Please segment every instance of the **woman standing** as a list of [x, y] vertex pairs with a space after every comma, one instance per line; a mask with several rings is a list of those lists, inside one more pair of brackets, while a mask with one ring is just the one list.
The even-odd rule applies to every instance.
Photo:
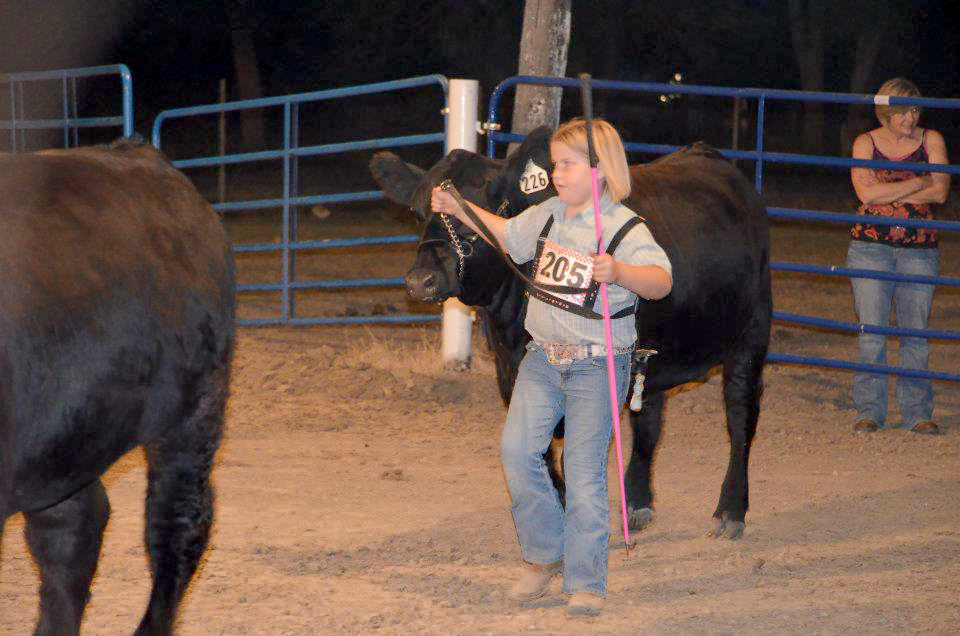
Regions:
[[[935, 205], [946, 201], [950, 180], [948, 174], [903, 170], [851, 168], [851, 178], [859, 203], [859, 215], [933, 220]], [[847, 260], [847, 267], [912, 275], [936, 276], [940, 272], [936, 230], [887, 225], [872, 225], [865, 219], [852, 228]], [[938, 131], [918, 127], [921, 108], [912, 106], [889, 106], [878, 99], [875, 111], [881, 126], [858, 136], [852, 146], [853, 159], [949, 164], [944, 138]], [[897, 325], [902, 328], [926, 329], [934, 291], [933, 285], [851, 277], [857, 315], [862, 324], [886, 326], [890, 321], [891, 306], [895, 306]], [[936, 434], [940, 431], [932, 420], [933, 394], [930, 380], [897, 376], [896, 396], [904, 426], [917, 433]], [[884, 426], [887, 413], [887, 376], [882, 374], [856, 373], [853, 386], [853, 398], [857, 414], [854, 431], [873, 432]], [[926, 370], [928, 358], [928, 344], [926, 338], [902, 336], [900, 340], [900, 367]], [[885, 335], [861, 333], [859, 337], [859, 362], [871, 364], [885, 364]], [[877, 92], [878, 96], [921, 97], [917, 86], [902, 77], [885, 81]]]

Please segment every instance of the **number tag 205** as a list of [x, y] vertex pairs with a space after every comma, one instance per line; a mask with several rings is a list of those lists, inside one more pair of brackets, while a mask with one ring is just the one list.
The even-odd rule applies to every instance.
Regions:
[[582, 294], [564, 294], [545, 292], [558, 299], [581, 307], [587, 299], [587, 292], [592, 280], [594, 262], [592, 256], [575, 251], [541, 237], [540, 242], [539, 257], [536, 262], [534, 281], [538, 284], [553, 285], [559, 285], [582, 288], [586, 291]]

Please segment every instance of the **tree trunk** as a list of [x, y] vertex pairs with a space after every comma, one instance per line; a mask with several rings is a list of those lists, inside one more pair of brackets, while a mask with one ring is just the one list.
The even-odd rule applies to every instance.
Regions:
[[[518, 75], [530, 75], [564, 77], [566, 70], [570, 31], [570, 0], [525, 0], [518, 70]], [[525, 134], [544, 123], [556, 127], [559, 123], [562, 88], [527, 85], [517, 85], [516, 90], [511, 132]]]
[[[243, 15], [241, 3], [232, 3], [228, 8], [229, 19], [231, 24], [230, 35], [236, 86], [236, 98], [243, 100], [263, 97], [263, 93], [258, 58], [253, 39], [253, 29]], [[266, 142], [264, 112], [260, 109], [239, 111], [241, 144], [245, 148], [263, 148]]]
[[[789, 0], [789, 10], [792, 41], [801, 77], [802, 89], [806, 91], [824, 91], [825, 30], [827, 30], [826, 7], [822, 0]], [[821, 153], [824, 146], [824, 129], [825, 125], [823, 104], [815, 102], [803, 102], [804, 121], [803, 132], [803, 146], [806, 152]]]

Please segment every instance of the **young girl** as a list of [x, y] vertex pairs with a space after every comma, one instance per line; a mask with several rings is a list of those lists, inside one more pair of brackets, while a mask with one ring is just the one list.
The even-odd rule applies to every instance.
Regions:
[[[606, 466], [612, 429], [604, 338], [599, 299], [585, 295], [531, 295], [524, 326], [533, 338], [520, 365], [501, 441], [501, 458], [511, 498], [513, 517], [526, 566], [523, 574], [506, 595], [514, 601], [527, 601], [544, 596], [554, 575], [563, 571], [563, 591], [570, 595], [568, 614], [594, 616], [600, 613], [606, 593], [609, 523]], [[617, 240], [614, 235], [637, 214], [619, 203], [630, 193], [630, 177], [621, 137], [609, 122], [594, 120], [593, 129], [602, 194], [600, 205], [605, 246], [615, 242], [613, 254], [598, 254], [585, 121], [576, 118], [560, 126], [550, 139], [553, 184], [559, 194], [507, 220], [469, 204], [514, 261], [520, 264], [536, 258], [536, 277], [544, 283], [580, 287], [590, 282], [590, 254], [593, 281], [608, 284], [618, 398], [623, 406], [629, 378], [631, 355], [637, 337], [635, 317], [631, 310], [638, 296], [653, 300], [665, 297], [673, 288], [669, 258], [642, 223], [631, 228]], [[543, 458], [559, 418], [565, 417], [564, 474], [567, 489], [565, 510], [551, 481]], [[478, 231], [449, 193], [435, 187], [430, 201], [433, 212], [450, 215]]]

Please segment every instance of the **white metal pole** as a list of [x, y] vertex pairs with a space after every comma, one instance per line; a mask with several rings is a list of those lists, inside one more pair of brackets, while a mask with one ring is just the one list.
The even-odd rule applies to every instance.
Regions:
[[[479, 84], [477, 80], [451, 79], [449, 85], [446, 124], [445, 154], [457, 148], [477, 152], [477, 129]], [[441, 355], [445, 367], [460, 370], [470, 369], [471, 361], [471, 341], [474, 312], [455, 297], [443, 302]]]

